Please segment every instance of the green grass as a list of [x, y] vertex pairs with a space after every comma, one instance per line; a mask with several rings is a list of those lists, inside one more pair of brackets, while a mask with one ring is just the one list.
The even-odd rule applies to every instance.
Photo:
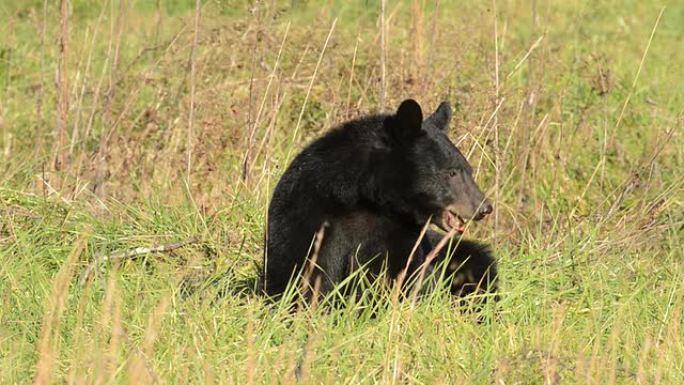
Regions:
[[[265, 214], [271, 190], [294, 152], [344, 119], [381, 110], [380, 1], [203, 1], [196, 51], [194, 85], [190, 66], [196, 7], [191, 0], [107, 2], [71, 0], [66, 61], [69, 107], [64, 143], [58, 141], [59, 6], [41, 1], [0, 2], [0, 57], [0, 383], [295, 383], [295, 368], [300, 368], [302, 383], [684, 384], [683, 296], [684, 262], [684, 6], [679, 2], [608, 1], [490, 2], [387, 2], [385, 111], [413, 96], [429, 111], [446, 98], [456, 106], [451, 134], [477, 170], [477, 181], [495, 201], [496, 216], [475, 226], [467, 235], [491, 243], [498, 258], [502, 286], [500, 303], [484, 308], [486, 323], [462, 312], [440, 291], [416, 303], [384, 301], [375, 309], [352, 304], [343, 309], [319, 308], [290, 312], [284, 304], [269, 304], [253, 292], [261, 259]], [[78, 280], [94, 256], [186, 240], [196, 236], [199, 241], [170, 252], [102, 265], [83, 287]], [[59, 155], [67, 160], [63, 168], [54, 167]]]

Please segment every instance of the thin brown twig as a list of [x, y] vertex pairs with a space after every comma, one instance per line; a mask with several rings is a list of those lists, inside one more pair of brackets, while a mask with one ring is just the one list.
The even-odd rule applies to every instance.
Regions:
[[[42, 22], [40, 30], [40, 47], [41, 51], [40, 62], [40, 90], [37, 101], [37, 108], [36, 115], [38, 118], [41, 125], [45, 124], [44, 105], [46, 84], [45, 73], [47, 65], [46, 62], [46, 50], [47, 18], [48, 0], [44, 0], [43, 7]], [[43, 135], [37, 135], [39, 142], [38, 148], [42, 148], [42, 139]]]
[[[267, 176], [266, 169], [268, 162], [268, 150], [273, 131], [278, 120], [278, 115], [285, 100], [286, 100], [287, 92], [280, 92], [281, 87], [279, 83], [278, 88], [274, 93], [275, 99], [273, 113], [271, 119], [261, 140], [256, 150], [253, 154], [251, 168], [255, 167], [258, 159], [264, 149], [266, 149], [264, 156], [264, 160], [262, 164], [262, 173], [261, 180], [265, 176]], [[259, 185], [260, 181], [256, 184]]]
[[[427, 255], [421, 267], [415, 286], [412, 291], [411, 296], [411, 302], [413, 306], [416, 303], [418, 294], [426, 276], [429, 268], [442, 249], [447, 245], [458, 232], [457, 228], [452, 228], [447, 232]], [[471, 216], [466, 225], [466, 232], [473, 220]], [[454, 246], [457, 248], [463, 238], [459, 238]], [[482, 203], [482, 201], [477, 208], [476, 212], [480, 210]]]
[[429, 88], [432, 84], [433, 76], [432, 65], [434, 60], [435, 50], [435, 43], [438, 39], [437, 40], [438, 32], [438, 24], [437, 20], [439, 13], [440, 0], [434, 0], [434, 8], [432, 12], [431, 22], [430, 41], [430, 48], [428, 52], [427, 57], [425, 64], [425, 69], [422, 80], [422, 84]]
[[[108, 45], [106, 62], [109, 64], [108, 83], [107, 89], [103, 96], [103, 100], [104, 104], [102, 112], [103, 129], [100, 135], [98, 148], [96, 152], [94, 166], [95, 174], [92, 189], [96, 196], [101, 197], [105, 195], [106, 180], [107, 180], [110, 167], [107, 155], [109, 151], [110, 136], [117, 122], [112, 119], [112, 112], [114, 101], [117, 91], [117, 80], [119, 76], [120, 52], [125, 22], [126, 0], [119, 1], [119, 9], [116, 18], [114, 18], [114, 2], [110, 2], [110, 9], [112, 20], [110, 27], [110, 37]], [[104, 81], [106, 66], [103, 69], [101, 81]], [[90, 118], [94, 118], [96, 110], [94, 108]], [[99, 96], [96, 92], [95, 96], [96, 100]], [[96, 87], [99, 91], [100, 84]], [[87, 127], [86, 132], [90, 132]]]
[[79, 281], [79, 285], [82, 286], [86, 283], [92, 273], [98, 265], [107, 261], [130, 259], [144, 255], [154, 253], [166, 253], [181, 248], [190, 244], [197, 243], [200, 239], [197, 235], [182, 241], [169, 244], [150, 247], [138, 247], [133, 249], [106, 254], [102, 253], [94, 256], [92, 261], [84, 271]]
[[428, 220], [423, 227], [410, 253], [404, 268], [399, 274], [396, 280], [393, 296], [393, 303], [396, 303], [402, 290], [402, 287], [406, 277], [409, 267], [412, 262], [414, 257], [417, 250], [424, 238], [431, 222], [432, 221]]
[[[495, 66], [494, 70], [495, 80], [495, 94], [497, 106], [499, 105], [501, 97], [500, 92], [500, 82], [499, 51], [498, 26], [497, 1], [493, 0], [494, 34], [494, 44]], [[501, 164], [500, 159], [500, 150], [498, 114], [495, 114], [493, 123], [494, 139], [495, 187], [495, 201], [498, 202], [501, 200], [500, 190], [500, 168]], [[498, 236], [499, 227], [499, 204], [494, 205], [494, 231]], [[499, 241], [498, 237], [496, 239], [497, 245]]]
[[419, 291], [421, 286], [422, 286], [429, 267], [431, 266], [433, 261], [439, 254], [439, 253], [447, 244], [457, 233], [457, 229], [453, 228], [444, 235], [433, 249], [425, 258], [422, 265], [414, 287], [411, 293], [411, 304], [415, 305], [417, 300]]
[[324, 44], [322, 48], [308, 86], [307, 90], [294, 130], [286, 158], [285, 159], [287, 164], [291, 158], [293, 147], [297, 137], [310, 96], [314, 82], [317, 76], [319, 68], [335, 28], [337, 21], [335, 17], [329, 30]]
[[[248, 124], [250, 127], [247, 143], [247, 148], [245, 152], [245, 156], [243, 161], [242, 178], [243, 181], [247, 181], [250, 176], [251, 167], [255, 164], [252, 161], [252, 155], [256, 133], [265, 107], [266, 101], [274, 79], [279, 78], [277, 74], [283, 50], [289, 32], [290, 24], [288, 22], [284, 34], [275, 62], [273, 69], [268, 77], [268, 82], [265, 89], [259, 109], [253, 122], [251, 120], [251, 100], [250, 103], [250, 118]], [[254, 79], [254, 72], [253, 69], [250, 82], [250, 96]], [[267, 127], [267, 131], [271, 128]], [[276, 115], [278, 110], [277, 108]]]
[[665, 6], [663, 6], [660, 11], [653, 26], [650, 36], [640, 61], [639, 66], [636, 73], [630, 88], [630, 92], [625, 99], [619, 115], [614, 128], [616, 132], [621, 123], [626, 109], [631, 99], [635, 92], [637, 83], [648, 53], [652, 42], [665, 9]]
[[187, 141], [186, 160], [186, 176], [189, 186], [191, 185], [190, 180], [193, 143], [194, 129], [193, 125], [194, 121], [195, 99], [196, 77], [196, 61], [201, 14], [201, 0], [196, 0], [194, 34], [189, 62], [190, 74], [190, 103], [188, 119]]
[[[314, 277], [315, 272], [314, 270], [318, 267], [318, 259], [325, 233], [325, 228], [329, 226], [328, 222], [324, 222], [316, 233], [313, 246], [313, 252], [311, 257], [308, 261], [302, 280], [302, 294], [307, 295], [309, 290], [312, 290], [312, 307], [316, 307], [318, 294], [320, 288], [320, 275]], [[310, 281], [313, 276], [314, 280], [313, 285]]]
[[[58, 42], [59, 55], [58, 62], [58, 95], [57, 134], [58, 141], [57, 148], [57, 154], [55, 160], [55, 171], [62, 171], [65, 167], [65, 134], [68, 122], [69, 98], [67, 68], [68, 40], [68, 0], [61, 0], [60, 5], [60, 28]], [[62, 182], [59, 183], [61, 188]]]
[[380, 107], [381, 111], [385, 109], [386, 87], [386, 55], [385, 26], [386, 23], [385, 16], [386, 0], [381, 0], [381, 12], [380, 19], [381, 17], [380, 28], [381, 28], [380, 35], [380, 52], [381, 74], [380, 99]]
[[243, 182], [247, 180], [248, 172], [248, 160], [247, 158], [249, 154], [248, 151], [251, 144], [250, 142], [251, 138], [251, 129], [249, 128], [253, 126], [253, 107], [254, 93], [255, 71], [257, 54], [256, 39], [252, 51], [252, 55], [248, 93], [248, 97], [247, 120], [246, 128], [248, 132], [246, 136], [247, 140], [246, 146], [248, 149], [246, 153], [245, 162], [243, 162], [242, 172], [241, 179]]
[[[413, 48], [413, 71], [412, 75], [414, 79], [423, 79], [424, 72], [423, 63], [424, 65], [423, 56], [423, 51], [424, 43], [423, 39], [424, 35], [424, 21], [423, 2], [418, 0], [413, 0], [411, 5], [412, 21], [413, 22], [412, 29], [413, 38], [412, 42]], [[425, 83], [420, 82], [419, 86], [424, 87]]]
[[[87, 107], [83, 104], [88, 90], [89, 82], [91, 78], [91, 71], [93, 60], [96, 50], [100, 28], [103, 22], [106, 11], [106, 5], [103, 5], [93, 30], [90, 38], [89, 47], [85, 64], [85, 68], [82, 70], [83, 74], [83, 78], [80, 83], [80, 92], [76, 92], [78, 87], [75, 85], [73, 92], [76, 98], [72, 132], [69, 149], [69, 156], [73, 158], [75, 147], [79, 141], [86, 141], [88, 138], [84, 136], [80, 139], [79, 131], [80, 127], [83, 122], [83, 110]], [[74, 174], [78, 175], [79, 169], [75, 167]], [[82, 72], [79, 63], [78, 73]], [[79, 77], [73, 82], [78, 83]], [[78, 165], [80, 168], [80, 160]]]
[[361, 35], [357, 34], [356, 42], [353, 55], [352, 60], [349, 79], [347, 94], [347, 99], [345, 107], [345, 117], [350, 118], [351, 116], [350, 111], [351, 105], [351, 101], [352, 89], [354, 78], [354, 72], [356, 63], [358, 47], [359, 46], [360, 36]]

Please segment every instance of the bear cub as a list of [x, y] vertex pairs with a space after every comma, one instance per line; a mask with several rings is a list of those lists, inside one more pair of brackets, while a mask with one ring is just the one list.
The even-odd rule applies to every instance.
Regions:
[[[392, 282], [406, 269], [405, 277], [415, 277], [422, 269], [428, 255], [443, 235], [429, 229], [409, 259], [424, 226], [429, 221], [444, 230], [462, 234], [466, 221], [480, 219], [492, 212], [492, 207], [473, 179], [471, 165], [446, 135], [452, 114], [449, 102], [444, 102], [425, 120], [419, 103], [409, 98], [402, 102], [394, 114], [377, 114], [346, 122], [310, 144], [292, 161], [275, 188], [269, 208], [264, 257], [263, 289], [267, 295], [277, 297], [285, 291], [289, 282], [304, 277], [306, 290], [324, 295], [362, 266], [375, 278], [384, 271]], [[488, 248], [476, 242], [454, 238], [452, 247], [443, 248], [428, 268], [443, 266], [452, 294], [459, 297], [477, 291], [497, 291], [496, 264]]]

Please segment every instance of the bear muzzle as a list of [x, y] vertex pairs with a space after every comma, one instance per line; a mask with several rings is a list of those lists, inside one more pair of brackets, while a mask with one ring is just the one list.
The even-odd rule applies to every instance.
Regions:
[[461, 234], [465, 231], [465, 221], [455, 212], [448, 208], [442, 212], [441, 223], [437, 223], [439, 227], [448, 232], [454, 230]]
[[[462, 234], [465, 230], [466, 223], [470, 220], [478, 221], [482, 219], [493, 212], [493, 208], [490, 202], [486, 199], [477, 206], [472, 209], [473, 210], [465, 210], [457, 205], [449, 205], [442, 211], [441, 220], [438, 226], [447, 232], [453, 229]], [[464, 212], [470, 212], [467, 214]]]

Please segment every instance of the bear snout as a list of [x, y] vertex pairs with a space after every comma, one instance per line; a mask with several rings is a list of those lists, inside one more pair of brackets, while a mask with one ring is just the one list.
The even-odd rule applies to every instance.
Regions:
[[480, 205], [478, 213], [475, 217], [474, 219], [477, 220], [483, 219], [486, 216], [492, 213], [493, 212], [493, 208], [491, 204], [488, 200], [484, 200], [485, 201]]

